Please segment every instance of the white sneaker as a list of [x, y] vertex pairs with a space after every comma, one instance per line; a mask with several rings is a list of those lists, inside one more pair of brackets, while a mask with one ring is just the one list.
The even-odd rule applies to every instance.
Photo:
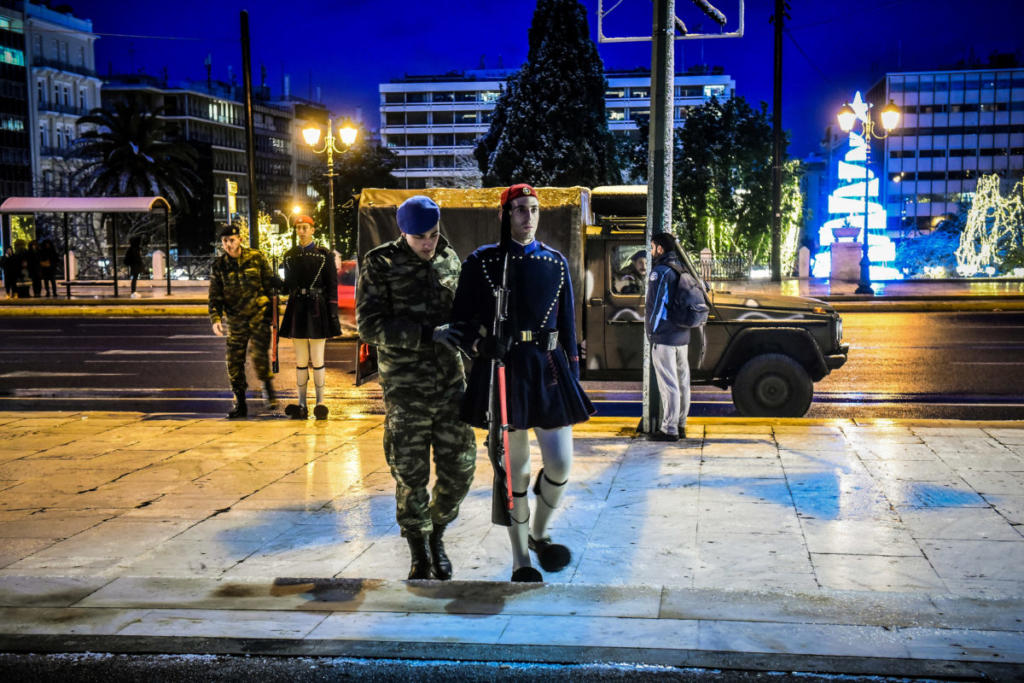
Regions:
[[140, 294], [137, 292], [133, 292], [132, 294], [131, 292], [130, 298], [137, 299], [135, 298], [140, 298]]

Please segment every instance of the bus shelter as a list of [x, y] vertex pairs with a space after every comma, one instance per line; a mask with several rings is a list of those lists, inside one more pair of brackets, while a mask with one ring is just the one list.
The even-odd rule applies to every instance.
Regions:
[[7, 214], [20, 215], [42, 213], [55, 213], [63, 215], [64, 271], [67, 299], [71, 297], [69, 226], [68, 221], [69, 214], [102, 214], [104, 226], [108, 215], [112, 223], [111, 260], [113, 279], [114, 296], [118, 296], [117, 253], [119, 248], [118, 233], [118, 215], [129, 213], [149, 213], [163, 210], [165, 229], [165, 244], [167, 260], [166, 275], [167, 294], [171, 295], [170, 250], [170, 205], [165, 198], [158, 196], [145, 197], [10, 197], [0, 204], [0, 215]]

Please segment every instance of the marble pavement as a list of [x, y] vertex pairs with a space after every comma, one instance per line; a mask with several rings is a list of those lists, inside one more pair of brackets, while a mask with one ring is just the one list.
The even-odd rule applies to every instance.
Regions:
[[474, 487], [445, 539], [455, 568], [455, 582], [406, 582], [408, 554], [394, 521], [394, 487], [382, 453], [379, 415], [306, 423], [270, 418], [235, 422], [188, 414], [6, 412], [0, 423], [0, 651], [231, 652], [565, 662], [596, 661], [879, 674], [1014, 677], [1024, 672], [1024, 423], [910, 421], [694, 419], [680, 444], [652, 443], [632, 435], [632, 421], [598, 418], [577, 429], [574, 474], [553, 534], [574, 550], [574, 562], [541, 585], [512, 585], [506, 529], [489, 524], [490, 468], [481, 449]]

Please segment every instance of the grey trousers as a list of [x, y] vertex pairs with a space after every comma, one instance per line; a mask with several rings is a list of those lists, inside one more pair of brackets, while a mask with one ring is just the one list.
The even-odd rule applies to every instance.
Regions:
[[661, 431], [668, 434], [678, 434], [684, 429], [690, 406], [690, 372], [688, 360], [688, 345], [674, 346], [670, 345], [652, 344], [651, 351], [652, 364], [655, 372], [662, 407]]

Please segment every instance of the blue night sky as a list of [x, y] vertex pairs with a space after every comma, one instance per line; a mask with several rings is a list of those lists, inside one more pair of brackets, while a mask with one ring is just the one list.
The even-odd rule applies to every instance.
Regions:
[[[214, 79], [227, 80], [229, 65], [241, 84], [239, 10], [249, 10], [254, 81], [258, 86], [260, 64], [267, 66], [267, 82], [277, 94], [284, 73], [290, 74], [292, 93], [306, 97], [319, 85], [323, 101], [336, 113], [353, 114], [359, 107], [369, 128], [378, 128], [377, 84], [408, 74], [431, 74], [485, 67], [517, 67], [526, 59], [528, 30], [536, 0], [520, 0], [459, 2], [296, 0], [286, 3], [257, 0], [241, 3], [234, 0], [120, 3], [109, 0], [85, 0], [71, 3], [76, 16], [91, 19], [99, 36], [96, 52], [99, 75], [143, 70], [158, 76], [166, 66], [170, 79], [205, 79], [204, 59], [212, 53]], [[994, 51], [1015, 53], [1024, 61], [1020, 27], [1024, 22], [1024, 3], [1019, 0], [864, 0], [860, 2], [793, 0], [784, 43], [784, 126], [792, 132], [791, 153], [802, 155], [814, 150], [838, 108], [858, 90], [866, 90], [888, 71], [940, 68], [971, 57], [984, 58]], [[773, 36], [769, 18], [772, 0], [747, 0], [745, 36], [738, 39], [676, 41], [676, 70], [702, 62], [721, 66], [736, 80], [738, 93], [754, 103], [771, 101]], [[624, 0], [605, 29], [606, 35], [623, 30], [650, 33], [651, 0]], [[599, 45], [606, 70], [650, 67], [650, 43]], [[693, 31], [712, 31], [712, 24], [686, 0], [677, 0], [677, 13]], [[728, 29], [733, 30], [738, 0], [713, 0], [731, 19]], [[597, 0], [585, 0], [592, 37], [597, 35]]]

